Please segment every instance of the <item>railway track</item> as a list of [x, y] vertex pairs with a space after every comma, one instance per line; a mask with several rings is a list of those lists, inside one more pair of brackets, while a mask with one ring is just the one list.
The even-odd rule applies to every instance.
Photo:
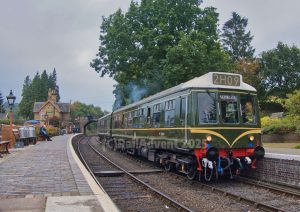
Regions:
[[[91, 137], [83, 137], [77, 141], [77, 152], [80, 156], [82, 160], [98, 183], [108, 194], [116, 204], [122, 211], [192, 211], [192, 210], [168, 196], [161, 191], [153, 187], [118, 165], [112, 161], [96, 149], [89, 143]], [[144, 173], [141, 169], [140, 172], [136, 171], [138, 173]]]
[[[283, 189], [283, 187], [276, 187], [269, 185], [255, 184], [251, 183], [244, 180], [239, 179], [240, 183], [233, 181], [224, 182], [222, 183], [210, 184], [198, 182], [192, 182], [193, 185], [199, 189], [204, 188], [209, 191], [212, 191], [219, 194], [223, 196], [229, 197], [243, 204], [248, 205], [260, 210], [267, 211], [300, 211], [300, 205], [299, 192], [295, 191], [295, 189]], [[137, 162], [138, 161], [145, 164], [145, 161], [140, 159], [123, 154], [123, 157], [129, 158]], [[190, 182], [185, 177], [181, 176], [179, 177], [188, 185]], [[178, 178], [178, 174], [172, 173], [167, 173], [168, 175], [172, 175]], [[173, 181], [172, 177], [166, 181]], [[256, 189], [252, 188], [256, 186]], [[111, 151], [112, 150], [108, 150], [107, 152]]]
[[[149, 170], [158, 169], [153, 164], [138, 158], [116, 152], [109, 149], [104, 149], [104, 145], [94, 137], [88, 141], [89, 148], [93, 148], [93, 151], [100, 153], [109, 160], [117, 161], [116, 165], [123, 169], [128, 169], [129, 174], [133, 175], [143, 181], [151, 187], [161, 190], [170, 197], [182, 205], [189, 206], [188, 210], [201, 211], [256, 211], [300, 211], [300, 201], [299, 196], [292, 194], [287, 191], [281, 192], [279, 188], [276, 191], [265, 187], [244, 182], [231, 181], [212, 184], [203, 183], [196, 181], [190, 181], [185, 177], [172, 172], [165, 172], [159, 171], [149, 172], [138, 171], [144, 169]], [[116, 166], [105, 167], [106, 172], [97, 170], [97, 164], [92, 172], [98, 176], [97, 178], [106, 191], [112, 198], [118, 200], [117, 195], [122, 191], [125, 195], [128, 190], [122, 186], [122, 183], [116, 183], [116, 180], [121, 181], [120, 177], [125, 175], [122, 169], [116, 170]], [[170, 207], [164, 200], [165, 210], [176, 210], [181, 207]], [[270, 193], [274, 193], [273, 197]], [[250, 192], [245, 192], [246, 189]], [[94, 162], [96, 164], [101, 162]], [[134, 185], [135, 183], [129, 182]]]

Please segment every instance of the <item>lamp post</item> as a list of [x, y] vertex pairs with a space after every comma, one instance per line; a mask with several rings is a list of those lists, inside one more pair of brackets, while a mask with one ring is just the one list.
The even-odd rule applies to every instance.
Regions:
[[12, 136], [13, 138], [12, 133], [13, 133], [12, 130], [12, 111], [15, 101], [16, 98], [13, 94], [11, 89], [10, 92], [8, 96], [6, 97], [7, 99], [8, 104], [10, 108], [10, 127], [11, 135], [11, 139], [13, 139]]
[[48, 114], [47, 113], [44, 115], [45, 121], [45, 125], [47, 125], [48, 118]]

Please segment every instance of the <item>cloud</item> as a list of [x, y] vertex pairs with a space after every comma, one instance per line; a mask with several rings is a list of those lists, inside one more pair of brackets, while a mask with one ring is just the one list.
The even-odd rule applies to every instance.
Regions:
[[58, 80], [62, 101], [77, 100], [90, 104], [98, 105], [107, 110], [111, 110], [114, 97], [112, 93], [114, 81], [109, 78], [100, 78], [98, 74], [89, 66], [90, 61], [94, 58], [99, 46], [99, 36], [101, 20], [101, 16], [107, 16], [115, 11], [119, 8], [126, 10], [130, 4], [130, 0], [72, 0], [62, 1], [46, 0], [42, 1], [38, 0], [2, 0], [0, 11], [0, 89], [5, 96], [11, 88], [17, 96], [17, 101], [21, 101], [21, 93], [23, 81], [27, 75], [33, 77], [37, 71], [42, 71], [45, 69], [52, 73], [54, 66], [58, 73]]
[[204, 0], [203, 6], [212, 6], [216, 8], [220, 19], [220, 29], [226, 21], [231, 17], [231, 13], [234, 11], [238, 12], [242, 16], [248, 18], [248, 27], [254, 37], [252, 44], [256, 49], [256, 55], [262, 52], [276, 47], [279, 40], [290, 45], [296, 44], [300, 48], [300, 37], [298, 36], [300, 32], [300, 24], [299, 20], [300, 16], [299, 9], [300, 5], [300, 1], [290, 0], [281, 1], [279, 0], [253, 0], [249, 1], [241, 0], [228, 0], [224, 1], [216, 0]]

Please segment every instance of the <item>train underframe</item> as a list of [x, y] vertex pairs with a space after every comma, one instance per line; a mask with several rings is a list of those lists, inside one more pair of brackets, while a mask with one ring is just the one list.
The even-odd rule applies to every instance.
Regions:
[[104, 140], [107, 146], [113, 149], [128, 153], [128, 154], [145, 158], [150, 161], [160, 164], [167, 171], [176, 171], [185, 174], [188, 179], [192, 180], [196, 178], [201, 181], [210, 181], [214, 179], [217, 179], [221, 176], [228, 176], [232, 179], [234, 175], [238, 175], [243, 171], [251, 169], [256, 169], [256, 164], [258, 160], [264, 157], [265, 152], [263, 147], [259, 146], [255, 148], [234, 148], [220, 149], [213, 147], [207, 148], [185, 149], [177, 149], [173, 150], [157, 148], [154, 149], [146, 146], [142, 146], [134, 144], [132, 142], [120, 139], [100, 136], [100, 139]]

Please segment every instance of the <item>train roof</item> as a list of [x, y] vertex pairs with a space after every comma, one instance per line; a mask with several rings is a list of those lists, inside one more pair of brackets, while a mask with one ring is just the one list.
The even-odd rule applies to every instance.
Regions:
[[111, 112], [99, 118], [98, 120], [101, 120], [110, 116], [111, 116], [112, 113]]
[[[135, 106], [149, 102], [154, 100], [174, 93], [188, 89], [221, 89], [225, 89], [240, 90], [245, 91], [256, 92], [256, 89], [250, 85], [243, 82], [243, 80], [242, 75], [238, 74], [222, 72], [210, 72], [201, 76], [180, 84], [176, 86], [163, 91], [143, 99], [134, 103], [128, 105], [116, 110], [117, 111], [113, 111], [116, 112], [128, 109]], [[226, 76], [239, 77], [239, 86], [231, 85], [218, 84], [214, 83], [213, 78], [213, 77], [217, 77], [215, 76], [223, 77], [221, 76]]]

